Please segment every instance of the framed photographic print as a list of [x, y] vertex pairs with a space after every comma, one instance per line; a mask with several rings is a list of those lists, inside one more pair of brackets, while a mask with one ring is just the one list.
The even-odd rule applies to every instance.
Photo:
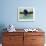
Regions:
[[35, 21], [35, 9], [32, 7], [19, 7], [18, 10], [18, 21]]

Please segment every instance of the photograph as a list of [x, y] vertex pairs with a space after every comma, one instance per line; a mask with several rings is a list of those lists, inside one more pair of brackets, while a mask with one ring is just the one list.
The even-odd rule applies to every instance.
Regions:
[[35, 9], [31, 7], [19, 7], [18, 10], [18, 21], [35, 21]]

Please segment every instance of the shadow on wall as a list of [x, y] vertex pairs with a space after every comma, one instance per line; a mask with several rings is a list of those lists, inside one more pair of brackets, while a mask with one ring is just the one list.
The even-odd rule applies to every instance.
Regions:
[[2, 43], [2, 36], [4, 35], [1, 33], [7, 31], [3, 29], [7, 27], [3, 24], [0, 24], [0, 43]]

